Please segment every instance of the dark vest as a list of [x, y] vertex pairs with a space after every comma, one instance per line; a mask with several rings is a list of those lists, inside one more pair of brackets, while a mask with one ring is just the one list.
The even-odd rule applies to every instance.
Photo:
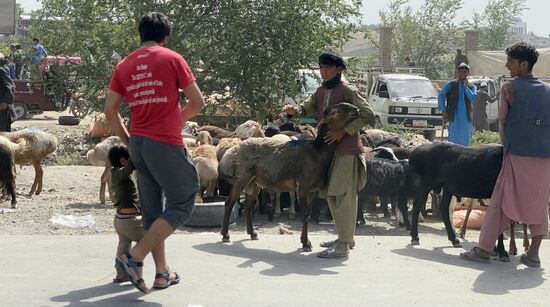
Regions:
[[[324, 112], [327, 107], [343, 102], [353, 103], [345, 98], [345, 91], [349, 90], [347, 84], [342, 81], [338, 86], [332, 89], [327, 89], [322, 86], [318, 88], [314, 94], [317, 105], [317, 118], [319, 122], [323, 117]], [[362, 153], [364, 149], [358, 133], [357, 131], [354, 135], [350, 135], [346, 133], [338, 143], [335, 150], [335, 154], [341, 156], [341, 155], [358, 154]], [[327, 105], [325, 105], [325, 96], [330, 94]]]
[[513, 102], [509, 109], [508, 116], [505, 127], [505, 135], [504, 152], [508, 152], [514, 155], [532, 157], [537, 157], [550, 158], [550, 86], [531, 75], [521, 76], [511, 82], [513, 87], [514, 93]]
[[[451, 89], [447, 92], [446, 97], [447, 103], [446, 110], [448, 117], [448, 122], [453, 122], [455, 113], [457, 109], [458, 104], [459, 92], [459, 81], [454, 79], [451, 83]], [[471, 105], [470, 101], [464, 92], [464, 100], [466, 104], [466, 108], [467, 116], [468, 121], [471, 122]]]

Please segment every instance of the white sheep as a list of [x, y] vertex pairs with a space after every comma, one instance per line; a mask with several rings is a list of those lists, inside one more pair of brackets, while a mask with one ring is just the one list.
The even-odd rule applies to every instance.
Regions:
[[17, 131], [1, 133], [1, 135], [5, 137], [14, 143], [20, 143], [22, 139], [25, 141], [27, 149], [20, 151], [15, 151], [14, 154], [15, 163], [21, 165], [31, 162], [35, 170], [35, 177], [30, 191], [28, 195], [31, 196], [33, 194], [39, 195], [42, 190], [43, 178], [43, 173], [42, 162], [46, 157], [57, 149], [57, 138], [50, 134], [40, 130], [34, 129], [25, 129]]

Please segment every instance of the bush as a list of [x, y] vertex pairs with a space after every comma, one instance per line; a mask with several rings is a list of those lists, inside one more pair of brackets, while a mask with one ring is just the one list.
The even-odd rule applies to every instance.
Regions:
[[481, 131], [476, 131], [473, 136], [471, 144], [472, 147], [476, 147], [482, 144], [499, 144], [500, 140], [499, 133], [485, 130]]

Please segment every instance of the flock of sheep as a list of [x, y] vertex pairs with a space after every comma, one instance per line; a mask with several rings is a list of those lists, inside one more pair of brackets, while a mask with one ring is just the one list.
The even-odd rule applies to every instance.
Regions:
[[[258, 122], [248, 121], [239, 126], [232, 132], [213, 126], [199, 127], [195, 122], [188, 122], [182, 132], [182, 136], [199, 174], [201, 187], [200, 197], [205, 198], [219, 194], [227, 197], [222, 228], [222, 241], [229, 242], [228, 223], [233, 206], [245, 195], [244, 211], [246, 215], [247, 231], [253, 240], [258, 238], [252, 226], [252, 212], [261, 190], [270, 193], [273, 212], [280, 214], [279, 193], [284, 192], [296, 193], [299, 206], [304, 214], [301, 241], [303, 250], [310, 251], [312, 246], [306, 234], [314, 193], [324, 186], [334, 151], [334, 145], [325, 145], [324, 136], [328, 129], [343, 126], [358, 116], [358, 111], [353, 105], [342, 103], [334, 107], [317, 129], [285, 124], [278, 127], [262, 127]], [[471, 148], [444, 142], [430, 143], [421, 137], [412, 141], [405, 141], [398, 135], [375, 129], [367, 129], [360, 134], [365, 150], [363, 154], [367, 163], [367, 184], [359, 193], [359, 207], [357, 221], [365, 224], [363, 209], [368, 200], [378, 198], [386, 216], [390, 215], [387, 205], [391, 203], [399, 214], [408, 212], [408, 203], [412, 201], [412, 222], [406, 214], [401, 214], [403, 225], [411, 230], [411, 244], [419, 244], [418, 221], [420, 213], [425, 207], [429, 193], [443, 193], [439, 208], [450, 242], [456, 247], [461, 246], [451, 223], [449, 208], [452, 196], [479, 199], [489, 199], [502, 163], [502, 147], [498, 145]], [[42, 187], [42, 160], [57, 149], [56, 137], [39, 130], [25, 129], [0, 135], [0, 181], [4, 189], [11, 197], [12, 209], [16, 206], [14, 164], [25, 164], [32, 163], [35, 169], [35, 178], [29, 195], [41, 193]], [[112, 136], [103, 140], [87, 153], [87, 157], [91, 164], [106, 167], [100, 181], [100, 202], [105, 203], [106, 190], [114, 198], [110, 190], [110, 167], [107, 157], [108, 150], [113, 146], [122, 143], [118, 137]], [[507, 255], [501, 244], [501, 260], [506, 260]], [[296, 213], [293, 201], [290, 211], [291, 215]], [[293, 193], [291, 199], [296, 200]]]

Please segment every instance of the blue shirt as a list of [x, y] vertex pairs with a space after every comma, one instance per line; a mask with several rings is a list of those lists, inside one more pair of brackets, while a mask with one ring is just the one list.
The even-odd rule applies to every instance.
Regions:
[[35, 51], [36, 49], [36, 54], [37, 55], [33, 56], [32, 61], [33, 64], [40, 64], [43, 58], [47, 57], [48, 55], [45, 49], [42, 45], [38, 43], [38, 44], [34, 46]]
[[[465, 88], [462, 82], [458, 82], [458, 99], [457, 108], [454, 115], [454, 120], [448, 123], [448, 138], [449, 142], [466, 146], [469, 146], [472, 138], [472, 124], [468, 119], [466, 105], [466, 103], [472, 103], [478, 95], [472, 85], [467, 88]], [[446, 96], [451, 87], [451, 82], [447, 82], [438, 95], [438, 107], [441, 112], [445, 111], [446, 107]], [[466, 102], [464, 98], [465, 93], [470, 102]]]

